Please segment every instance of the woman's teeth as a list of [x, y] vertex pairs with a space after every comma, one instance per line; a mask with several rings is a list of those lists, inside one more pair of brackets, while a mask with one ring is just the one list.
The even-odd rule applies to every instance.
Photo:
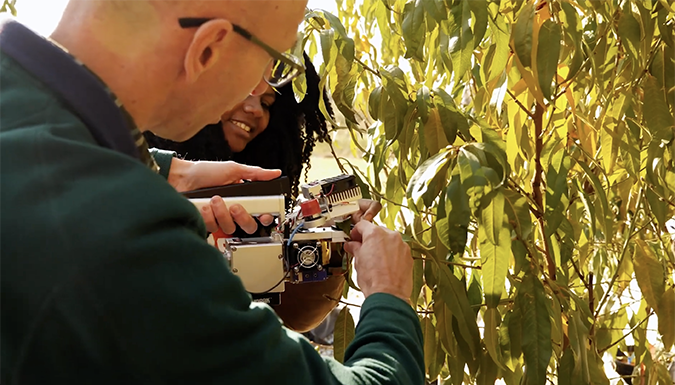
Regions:
[[232, 123], [246, 132], [249, 133], [251, 132], [252, 128], [244, 123], [237, 121], [232, 121]]

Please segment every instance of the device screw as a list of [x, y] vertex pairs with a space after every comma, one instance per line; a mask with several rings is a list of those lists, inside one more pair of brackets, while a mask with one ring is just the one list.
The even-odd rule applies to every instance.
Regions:
[[321, 242], [316, 242], [316, 246], [319, 247], [321, 247]]
[[278, 257], [278, 259], [283, 259], [283, 254], [279, 254]]
[[322, 269], [323, 271], [323, 267], [320, 265], [318, 265], [317, 268], [317, 270], [321, 271]]
[[237, 247], [233, 246], [232, 245], [231, 250], [232, 252], [236, 252], [237, 251]]
[[233, 268], [232, 271], [234, 273], [238, 273], [238, 269], [237, 268]]
[[296, 250], [299, 246], [298, 243], [293, 243], [293, 246]]
[[298, 273], [300, 269], [300, 268], [296, 266], [294, 269], [295, 272]]

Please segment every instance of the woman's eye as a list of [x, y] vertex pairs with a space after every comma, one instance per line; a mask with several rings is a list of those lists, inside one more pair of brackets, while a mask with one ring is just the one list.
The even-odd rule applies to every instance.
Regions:
[[263, 102], [262, 106], [264, 109], [269, 110], [271, 106], [270, 104], [264, 104]]

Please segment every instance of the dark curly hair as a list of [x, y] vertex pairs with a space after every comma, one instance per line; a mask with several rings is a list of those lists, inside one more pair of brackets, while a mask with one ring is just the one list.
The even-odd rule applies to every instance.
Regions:
[[231, 160], [244, 164], [274, 169], [282, 169], [282, 174], [290, 178], [293, 197], [298, 195], [298, 189], [303, 168], [307, 172], [310, 167], [310, 157], [317, 141], [324, 142], [329, 140], [326, 119], [319, 108], [320, 98], [323, 97], [327, 112], [333, 117], [333, 113], [326, 91], [319, 89], [320, 78], [306, 53], [304, 57], [306, 69], [305, 73], [307, 89], [304, 99], [298, 104], [291, 83], [279, 89], [275, 101], [270, 109], [270, 118], [267, 128], [249, 143], [244, 150], [234, 154], [227, 142], [220, 123], [205, 127], [189, 140], [182, 142], [175, 142], [158, 137], [148, 131], [144, 134], [150, 146], [156, 148], [175, 151], [179, 157], [189, 160], [227, 161]]

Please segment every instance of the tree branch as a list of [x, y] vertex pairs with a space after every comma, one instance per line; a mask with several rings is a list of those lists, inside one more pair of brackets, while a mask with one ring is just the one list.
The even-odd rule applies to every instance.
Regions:
[[544, 253], [547, 263], [547, 269], [550, 280], [556, 281], [556, 265], [551, 255], [550, 242], [546, 234], [544, 217], [545, 209], [543, 201], [542, 184], [542, 180], [544, 172], [541, 162], [541, 154], [543, 150], [543, 122], [544, 108], [541, 104], [537, 103], [535, 107], [535, 112], [532, 116], [535, 126], [535, 171], [532, 183], [533, 199], [537, 207], [538, 213], [536, 214], [544, 241], [545, 248]]

